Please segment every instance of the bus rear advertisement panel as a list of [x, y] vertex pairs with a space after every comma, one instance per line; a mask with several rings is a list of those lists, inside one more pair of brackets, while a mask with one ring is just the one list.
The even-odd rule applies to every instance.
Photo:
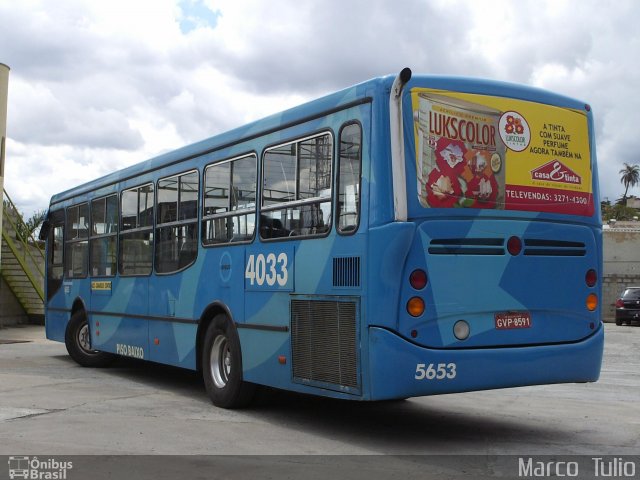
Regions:
[[422, 206], [443, 208], [458, 207], [514, 210], [590, 216], [594, 213], [591, 162], [587, 116], [586, 112], [509, 98], [451, 92], [414, 87], [411, 91], [413, 112], [419, 199]]

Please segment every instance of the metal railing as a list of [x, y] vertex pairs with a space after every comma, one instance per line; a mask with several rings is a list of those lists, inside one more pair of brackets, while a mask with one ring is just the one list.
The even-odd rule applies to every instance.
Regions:
[[[44, 274], [45, 254], [42, 244], [34, 238], [32, 234], [28, 234], [27, 227], [15, 205], [4, 189], [3, 214], [3, 220], [2, 237], [18, 262], [40, 298], [44, 301], [44, 291], [43, 284]], [[14, 232], [15, 238], [9, 233]], [[7, 228], [7, 223], [11, 228]]]

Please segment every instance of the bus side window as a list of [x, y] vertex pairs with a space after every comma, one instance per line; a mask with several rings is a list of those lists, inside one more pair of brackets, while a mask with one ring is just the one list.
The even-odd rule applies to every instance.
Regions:
[[88, 204], [85, 203], [67, 208], [67, 214], [65, 234], [65, 251], [64, 255], [65, 273], [67, 278], [85, 278], [87, 275], [89, 220], [89, 211]]
[[206, 167], [204, 177], [204, 196], [202, 230], [202, 242], [204, 246], [208, 246], [251, 241], [254, 237], [257, 166], [257, 157], [253, 154], [237, 158], [218, 162]]
[[260, 218], [260, 237], [266, 239], [300, 236], [318, 236], [328, 233], [331, 227], [332, 219], [331, 197], [332, 191], [332, 179], [333, 138], [329, 132], [267, 149], [264, 155], [262, 202], [262, 210]]
[[361, 126], [357, 123], [351, 123], [346, 125], [341, 129], [338, 165], [338, 197], [337, 228], [339, 233], [348, 234], [355, 232], [359, 226], [362, 152], [362, 139]]
[[64, 230], [64, 226], [61, 224], [54, 226], [52, 231], [53, 233], [52, 238], [49, 276], [51, 280], [60, 280], [63, 276], [63, 252]]
[[185, 268], [194, 263], [197, 257], [197, 214], [199, 191], [199, 174], [196, 170], [159, 180], [157, 186], [158, 212], [155, 242], [155, 267], [156, 273], [165, 274], [173, 273]]
[[122, 191], [121, 200], [121, 217], [119, 241], [120, 245], [118, 268], [120, 275], [148, 275], [152, 272], [154, 239], [153, 226], [154, 202], [154, 187], [152, 183]]
[[113, 195], [91, 201], [91, 219], [90, 256], [90, 266], [89, 271], [92, 276], [113, 276], [116, 272], [116, 258], [118, 223], [118, 204], [117, 195]]

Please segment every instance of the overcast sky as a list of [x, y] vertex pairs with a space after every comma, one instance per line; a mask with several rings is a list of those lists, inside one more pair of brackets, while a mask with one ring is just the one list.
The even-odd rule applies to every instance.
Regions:
[[[379, 0], [0, 0], [0, 62], [10, 66], [5, 189], [25, 214], [46, 207], [52, 194], [153, 156], [224, 131], [338, 89], [410, 66], [414, 72], [477, 76], [538, 86], [588, 101], [595, 111], [600, 178], [603, 196], [614, 200], [623, 194], [618, 172], [625, 163], [640, 164], [640, 2], [635, 0], [587, 1]], [[640, 195], [638, 186], [629, 193]]]

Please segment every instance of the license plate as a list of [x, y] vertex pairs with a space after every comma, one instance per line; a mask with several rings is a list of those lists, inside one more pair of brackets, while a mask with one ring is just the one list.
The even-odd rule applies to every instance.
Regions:
[[495, 329], [513, 329], [530, 328], [532, 324], [530, 312], [508, 312], [506, 313], [496, 313], [494, 317], [495, 319]]

